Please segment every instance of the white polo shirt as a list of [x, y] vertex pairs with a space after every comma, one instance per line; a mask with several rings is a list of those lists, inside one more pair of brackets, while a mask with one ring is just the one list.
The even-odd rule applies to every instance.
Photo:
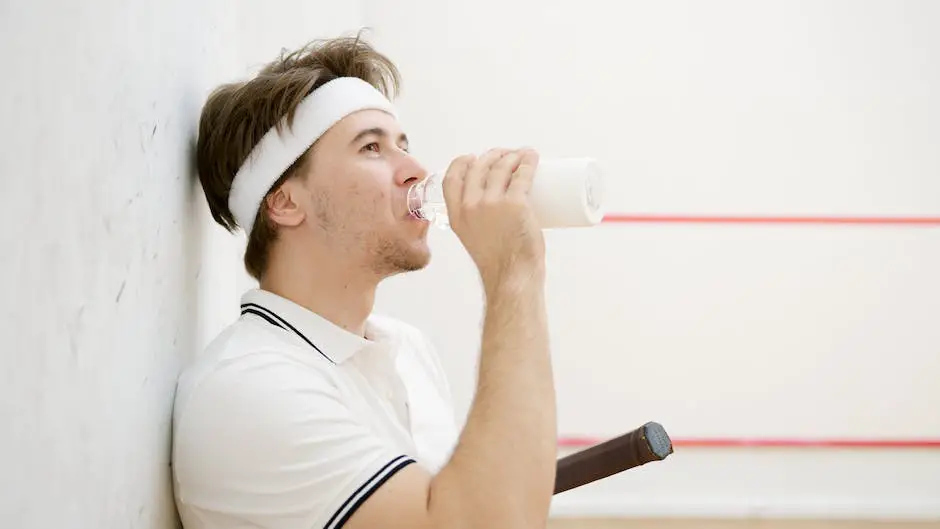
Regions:
[[177, 505], [185, 529], [259, 528], [282, 529], [338, 529], [357, 508], [394, 473], [415, 462], [435, 473], [447, 460], [458, 436], [448, 383], [431, 344], [418, 330], [396, 320], [374, 316], [367, 321], [366, 339], [350, 333], [285, 298], [260, 290], [249, 291], [242, 297], [242, 317], [223, 331], [180, 377], [174, 410], [172, 464]]

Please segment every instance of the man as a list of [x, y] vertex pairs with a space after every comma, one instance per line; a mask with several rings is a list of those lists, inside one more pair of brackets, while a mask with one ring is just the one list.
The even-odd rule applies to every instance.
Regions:
[[376, 286], [388, 276], [424, 268], [428, 262], [427, 223], [408, 214], [407, 189], [428, 175], [411, 154], [389, 98], [399, 87], [399, 73], [388, 59], [358, 39], [335, 39], [310, 45], [276, 60], [251, 81], [222, 86], [209, 97], [201, 118], [197, 152], [199, 176], [214, 218], [229, 230], [242, 229], [249, 234], [244, 264], [260, 286], [244, 295], [241, 317], [220, 334], [181, 376], [174, 413], [173, 472], [178, 507], [185, 529], [280, 528], [533, 528], [546, 526], [556, 466], [555, 402], [544, 304], [544, 240], [526, 200], [539, 158], [532, 150], [497, 149], [454, 159], [444, 177], [450, 225], [478, 268], [486, 299], [477, 392], [467, 422], [458, 437], [444, 375], [427, 339], [412, 326], [372, 314]]

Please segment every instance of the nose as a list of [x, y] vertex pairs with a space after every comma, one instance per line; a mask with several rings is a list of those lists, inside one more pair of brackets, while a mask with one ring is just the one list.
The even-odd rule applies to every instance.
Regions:
[[406, 154], [401, 159], [400, 166], [396, 172], [396, 183], [401, 186], [409, 186], [427, 178], [429, 173], [412, 155]]

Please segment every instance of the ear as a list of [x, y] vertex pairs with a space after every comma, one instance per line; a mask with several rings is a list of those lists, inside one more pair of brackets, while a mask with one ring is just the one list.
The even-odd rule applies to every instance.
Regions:
[[269, 217], [274, 224], [281, 226], [294, 227], [300, 225], [304, 220], [306, 214], [301, 204], [300, 197], [300, 188], [294, 179], [288, 179], [267, 196], [266, 200]]

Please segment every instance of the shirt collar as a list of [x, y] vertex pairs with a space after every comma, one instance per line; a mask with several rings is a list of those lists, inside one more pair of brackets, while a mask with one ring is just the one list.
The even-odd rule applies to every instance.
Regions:
[[361, 350], [384, 345], [391, 338], [386, 331], [371, 318], [366, 323], [366, 335], [369, 339], [359, 336], [344, 329], [306, 308], [282, 296], [260, 289], [251, 289], [244, 294], [241, 299], [242, 314], [250, 313], [260, 317], [294, 335], [333, 363], [343, 363]]

